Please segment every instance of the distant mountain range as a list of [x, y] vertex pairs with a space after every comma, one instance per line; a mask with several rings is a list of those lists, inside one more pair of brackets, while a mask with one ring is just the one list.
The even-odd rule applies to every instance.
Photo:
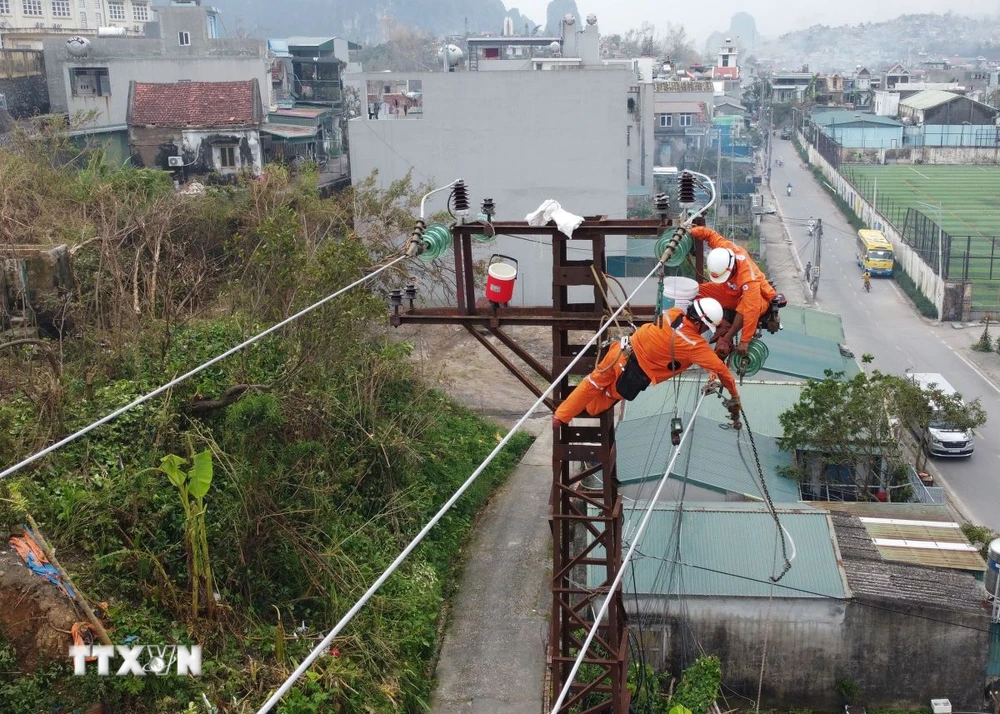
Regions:
[[984, 56], [990, 59], [1000, 59], [1000, 19], [996, 16], [975, 18], [949, 13], [945, 14], [913, 14], [900, 16], [890, 21], [833, 27], [818, 25], [783, 35], [776, 39], [757, 44], [752, 50], [756, 58], [785, 69], [798, 69], [805, 64], [812, 72], [849, 71], [861, 64], [870, 68], [898, 61], [909, 67], [915, 67], [929, 57], [973, 57]]
[[[524, 34], [526, 24], [530, 33], [537, 25], [514, 8], [508, 11], [502, 0], [335, 0], [283, 0], [212, 0], [211, 4], [220, 9], [227, 34], [232, 35], [242, 32], [258, 37], [273, 37], [335, 35], [367, 45], [376, 44], [385, 40], [383, 18], [391, 18], [407, 28], [423, 30], [436, 36], [484, 32], [501, 33], [505, 16], [511, 16], [516, 34]], [[554, 4], [565, 5], [567, 0], [555, 0]]]

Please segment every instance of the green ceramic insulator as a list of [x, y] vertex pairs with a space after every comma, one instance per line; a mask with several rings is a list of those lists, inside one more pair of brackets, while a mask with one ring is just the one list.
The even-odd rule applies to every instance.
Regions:
[[445, 253], [452, 244], [453, 238], [450, 230], [446, 225], [439, 223], [431, 223], [424, 231], [421, 239], [424, 246], [423, 250], [419, 255], [420, 259], [427, 262], [433, 261]]
[[[676, 248], [673, 253], [664, 263], [667, 267], [677, 267], [684, 263], [693, 245], [693, 239], [689, 234], [685, 234], [678, 243]], [[664, 233], [657, 241], [654, 248], [654, 256], [658, 259], [662, 256], [673, 236], [673, 231]]]
[[749, 342], [747, 355], [742, 355], [736, 352], [732, 352], [729, 359], [729, 364], [733, 371], [742, 378], [754, 376], [762, 369], [766, 360], [769, 355], [769, 351], [766, 345], [761, 339], [754, 338]]
[[[484, 243], [493, 241], [496, 235], [474, 234], [472, 236], [473, 240]], [[490, 224], [489, 218], [485, 213], [481, 213], [476, 216], [478, 221], [484, 224]]]

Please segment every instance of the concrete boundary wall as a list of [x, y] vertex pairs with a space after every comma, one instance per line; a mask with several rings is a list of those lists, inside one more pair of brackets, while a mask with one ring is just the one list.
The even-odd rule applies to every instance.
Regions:
[[808, 150], [809, 164], [819, 166], [828, 183], [866, 225], [873, 229], [882, 231], [893, 246], [897, 263], [901, 265], [914, 282], [921, 293], [929, 299], [936, 307], [939, 315], [944, 315], [944, 282], [934, 272], [932, 268], [909, 245], [905, 244], [899, 231], [844, 177], [808, 142], [802, 134], [798, 132], [798, 141]]

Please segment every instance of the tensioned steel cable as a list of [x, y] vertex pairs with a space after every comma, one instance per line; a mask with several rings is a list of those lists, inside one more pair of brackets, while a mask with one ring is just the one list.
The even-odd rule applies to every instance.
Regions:
[[87, 426], [0, 472], [0, 479], [4, 478], [81, 437], [139, 405], [144, 403], [241, 350], [249, 346], [354, 288], [368, 281], [401, 261], [408, 259], [407, 255], [402, 255], [347, 286], [309, 306], [243, 342], [148, 393], [138, 398]]

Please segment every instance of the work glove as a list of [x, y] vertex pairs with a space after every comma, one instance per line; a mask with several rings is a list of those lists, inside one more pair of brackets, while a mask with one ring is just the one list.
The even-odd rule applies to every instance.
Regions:
[[692, 218], [692, 225], [697, 226], [706, 226], [706, 220], [703, 214]]
[[739, 423], [741, 410], [741, 402], [739, 396], [735, 397], [722, 401], [729, 413], [730, 417], [734, 424]]
[[552, 422], [552, 427], [557, 428], [564, 425], [562, 421], [557, 417], [553, 415]]
[[719, 324], [714, 335], [708, 340], [710, 344], [714, 343], [728, 333], [731, 327], [731, 322], [725, 319], [724, 318]]
[[749, 344], [748, 342], [741, 342], [735, 346], [735, 351], [741, 355], [746, 356], [748, 352], [748, 348]]
[[721, 358], [724, 359], [729, 355], [733, 348], [732, 339], [725, 334], [717, 339], [715, 347], [716, 354]]

